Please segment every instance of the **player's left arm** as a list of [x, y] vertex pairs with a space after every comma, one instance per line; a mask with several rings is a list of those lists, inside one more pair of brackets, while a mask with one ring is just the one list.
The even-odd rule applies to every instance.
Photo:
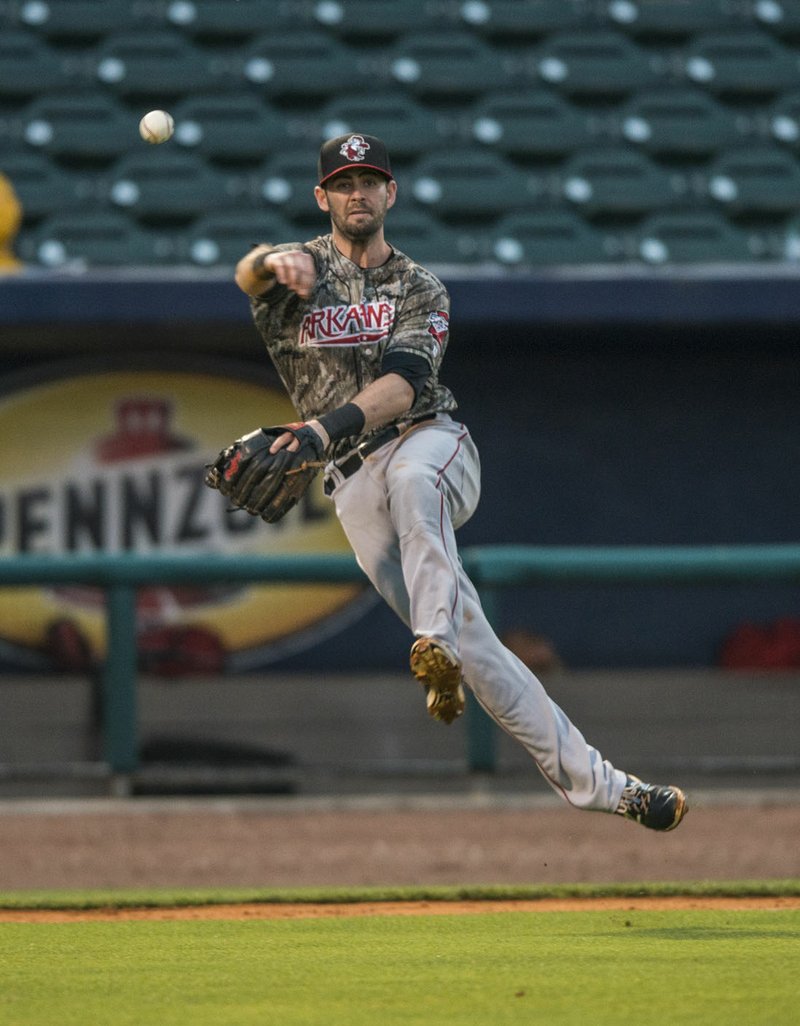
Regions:
[[364, 421], [360, 432], [368, 432], [392, 421], [410, 410], [415, 398], [415, 390], [408, 380], [399, 373], [390, 372], [382, 374], [357, 394], [351, 402], [361, 410]]
[[[394, 420], [411, 409], [416, 397], [415, 389], [406, 378], [395, 372], [389, 372], [378, 377], [357, 394], [350, 402], [323, 416], [308, 421], [306, 426], [312, 428], [320, 437], [326, 450], [332, 441], [368, 432]], [[297, 440], [292, 434], [287, 433], [274, 440], [271, 452], [276, 452], [285, 445], [291, 450], [297, 449]]]

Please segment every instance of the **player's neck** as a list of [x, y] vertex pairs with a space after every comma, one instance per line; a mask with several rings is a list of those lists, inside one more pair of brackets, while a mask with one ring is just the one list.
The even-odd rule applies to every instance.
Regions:
[[343, 235], [334, 226], [332, 233], [334, 245], [340, 254], [363, 269], [379, 267], [387, 261], [392, 253], [392, 249], [385, 240], [381, 231], [366, 239], [352, 240]]

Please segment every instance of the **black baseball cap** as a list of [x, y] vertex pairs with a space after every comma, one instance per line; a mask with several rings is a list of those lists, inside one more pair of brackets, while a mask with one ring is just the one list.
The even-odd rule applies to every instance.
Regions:
[[393, 179], [386, 147], [382, 141], [374, 136], [357, 133], [349, 133], [326, 141], [320, 149], [318, 164], [318, 177], [320, 185], [336, 174], [351, 167], [356, 167], [378, 171], [389, 180]]

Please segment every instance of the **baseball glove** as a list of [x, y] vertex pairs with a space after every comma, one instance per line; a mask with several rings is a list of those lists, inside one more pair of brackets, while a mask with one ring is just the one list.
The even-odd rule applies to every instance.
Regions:
[[[302, 424], [290, 424], [258, 429], [242, 437], [220, 452], [216, 460], [208, 467], [205, 479], [207, 486], [219, 490], [234, 506], [271, 523], [278, 521], [296, 505], [324, 464], [324, 446], [321, 438], [312, 428]], [[269, 450], [276, 438], [287, 431], [292, 433], [300, 443], [299, 448], [292, 452], [285, 446], [272, 455]]]

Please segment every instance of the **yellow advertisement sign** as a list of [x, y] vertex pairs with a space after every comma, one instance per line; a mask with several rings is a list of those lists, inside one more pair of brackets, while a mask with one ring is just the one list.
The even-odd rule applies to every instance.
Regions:
[[[303, 501], [280, 522], [271, 525], [240, 511], [228, 511], [224, 497], [202, 484], [206, 466], [225, 445], [258, 426], [295, 420], [295, 413], [283, 392], [263, 384], [215, 374], [165, 370], [87, 372], [19, 389], [0, 398], [0, 435], [6, 443], [0, 451], [0, 555], [108, 552], [171, 552], [202, 558], [208, 554], [293, 553], [348, 551], [347, 542], [318, 478]], [[172, 661], [173, 670], [213, 668], [245, 663], [248, 651], [267, 659], [270, 647], [301, 636], [308, 627], [341, 614], [364, 589], [359, 585], [224, 585], [142, 587], [137, 597], [137, 626], [141, 651]], [[105, 623], [103, 590], [89, 587], [0, 588], [0, 639], [12, 647], [49, 654], [66, 666], [103, 655]]]

